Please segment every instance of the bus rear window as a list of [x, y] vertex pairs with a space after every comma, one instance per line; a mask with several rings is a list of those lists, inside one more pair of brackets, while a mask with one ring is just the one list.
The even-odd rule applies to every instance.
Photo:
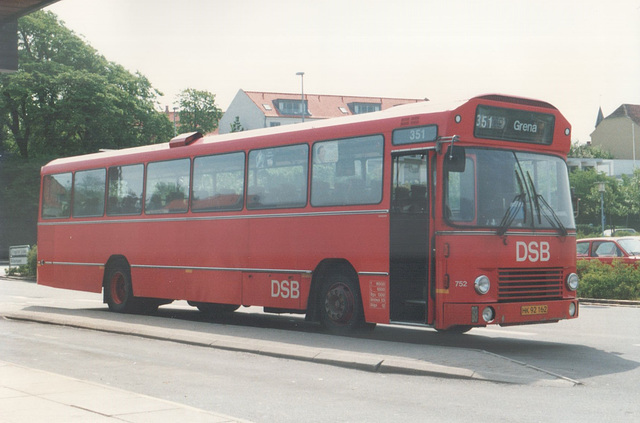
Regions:
[[52, 175], [45, 175], [43, 181], [42, 216], [43, 219], [66, 218], [70, 217], [71, 190], [72, 186], [72, 174], [69, 172]]

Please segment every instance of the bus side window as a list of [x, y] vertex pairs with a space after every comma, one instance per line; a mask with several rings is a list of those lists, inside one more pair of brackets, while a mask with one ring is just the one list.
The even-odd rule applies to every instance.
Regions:
[[196, 212], [234, 210], [240, 210], [242, 206], [244, 183], [245, 154], [242, 152], [209, 156], [197, 157], [194, 161], [194, 180], [192, 196], [192, 210]]
[[252, 150], [249, 154], [249, 170], [247, 194], [247, 209], [253, 209], [296, 207], [305, 207], [307, 199], [308, 163], [308, 148], [306, 144], [258, 150]]
[[111, 216], [118, 215], [136, 215], [142, 213], [142, 201], [144, 170], [144, 166], [141, 164], [112, 167], [108, 169], [108, 184], [107, 215]]
[[378, 135], [318, 142], [313, 145], [313, 155], [311, 205], [318, 206], [377, 204], [382, 200], [382, 167], [383, 137]]
[[146, 195], [145, 202], [145, 214], [179, 213], [188, 211], [189, 188], [190, 182], [190, 158], [167, 161], [149, 163], [147, 167]]
[[74, 180], [73, 189], [74, 193], [73, 198], [73, 217], [96, 217], [103, 216], [104, 212], [106, 177], [105, 169], [96, 169], [94, 170], [80, 171], [76, 172]]

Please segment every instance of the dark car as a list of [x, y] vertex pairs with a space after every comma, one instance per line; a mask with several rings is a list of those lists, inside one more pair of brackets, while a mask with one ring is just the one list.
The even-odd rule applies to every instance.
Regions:
[[577, 259], [596, 260], [610, 264], [616, 259], [626, 263], [636, 265], [640, 259], [640, 237], [629, 236], [627, 237], [612, 237], [590, 238], [581, 239], [577, 241]]

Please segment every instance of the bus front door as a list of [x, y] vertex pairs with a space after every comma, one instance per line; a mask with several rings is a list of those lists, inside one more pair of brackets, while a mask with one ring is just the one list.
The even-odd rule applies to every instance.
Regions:
[[428, 280], [429, 202], [427, 154], [397, 155], [393, 157], [392, 196], [390, 214], [390, 320], [397, 322], [426, 323], [428, 298]]

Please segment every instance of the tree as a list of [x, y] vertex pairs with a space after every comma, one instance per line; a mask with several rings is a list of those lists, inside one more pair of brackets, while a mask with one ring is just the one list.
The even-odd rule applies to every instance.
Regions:
[[585, 144], [581, 145], [576, 142], [572, 144], [568, 156], [575, 158], [594, 158], [609, 159], [613, 159], [613, 155], [604, 149], [600, 146], [594, 146], [590, 144]]
[[620, 188], [622, 195], [622, 199], [628, 211], [627, 219], [632, 221], [626, 225], [637, 227], [640, 231], [640, 169], [635, 169], [633, 175], [622, 175], [622, 183]]
[[219, 121], [222, 116], [222, 111], [215, 105], [215, 95], [207, 91], [199, 90], [189, 88], [184, 90], [179, 94], [178, 101], [180, 110], [179, 115], [180, 122], [179, 124], [181, 133], [197, 131], [205, 134], [214, 131], [218, 126]]
[[21, 157], [53, 155], [64, 156], [95, 152], [102, 148], [120, 148], [167, 141], [172, 133], [171, 125], [166, 116], [155, 108], [158, 91], [153, 88], [147, 78], [138, 73], [132, 74], [119, 65], [108, 61], [80, 38], [60, 23], [54, 13], [39, 11], [18, 20], [19, 69], [17, 73], [0, 75], [0, 124], [9, 129], [4, 148], [17, 151]]
[[239, 116], [236, 116], [234, 120], [230, 125], [231, 132], [239, 132], [244, 131], [244, 129], [241, 123], [240, 124]]
[[146, 78], [138, 73], [132, 74], [121, 66], [107, 60], [66, 27], [50, 12], [37, 11], [18, 20], [18, 34], [19, 70], [13, 74], [0, 74], [0, 255], [6, 254], [6, 246], [19, 243], [35, 243], [39, 193], [39, 168], [52, 158], [94, 152], [102, 148], [119, 148], [168, 141], [174, 132], [172, 126], [165, 114], [156, 109], [157, 92]]
[[579, 213], [575, 223], [582, 224], [592, 224], [599, 228], [601, 223], [601, 194], [598, 190], [597, 183], [605, 182], [604, 203], [604, 211], [606, 219], [605, 226], [610, 227], [630, 226], [634, 227], [639, 225], [640, 197], [640, 190], [638, 186], [640, 179], [640, 171], [636, 171], [633, 177], [623, 176], [621, 180], [598, 173], [593, 169], [575, 170], [570, 173], [570, 183], [575, 195], [579, 198]]

